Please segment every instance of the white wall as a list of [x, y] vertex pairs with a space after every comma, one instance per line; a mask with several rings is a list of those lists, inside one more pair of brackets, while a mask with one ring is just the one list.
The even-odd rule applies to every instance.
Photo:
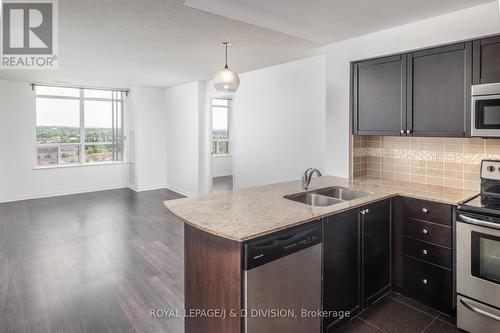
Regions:
[[200, 156], [206, 151], [201, 147], [202, 139], [200, 134], [204, 120], [204, 84], [197, 82], [191, 83], [167, 89], [166, 92], [166, 109], [167, 113], [166, 124], [166, 150], [167, 154], [166, 171], [166, 182], [167, 188], [183, 194], [191, 196], [199, 194], [203, 187], [200, 180], [204, 164]]
[[34, 93], [29, 84], [25, 82], [0, 80], [0, 202], [99, 190], [121, 187], [126, 187], [128, 183], [128, 167], [127, 163], [117, 164], [71, 167], [34, 170], [36, 165], [35, 146], [35, 100]]
[[130, 129], [135, 134], [129, 136], [130, 140], [129, 155], [132, 163], [130, 168], [131, 176], [131, 188], [137, 191], [141, 191], [162, 188], [166, 187], [166, 152], [165, 148], [167, 135], [165, 128], [167, 119], [165, 107], [166, 103], [165, 98], [165, 89], [146, 87], [133, 87], [129, 94], [130, 113], [131, 123]]
[[233, 174], [233, 157], [231, 156], [212, 156], [212, 176], [214, 177], [229, 176]]
[[391, 29], [332, 44], [325, 47], [327, 70], [326, 134], [326, 169], [328, 174], [344, 177], [348, 177], [350, 172], [350, 154], [351, 134], [349, 103], [349, 75], [350, 61], [374, 57], [438, 45], [488, 35], [500, 33], [500, 20], [497, 4], [493, 2], [487, 4], [436, 17]]
[[234, 165], [235, 189], [298, 179], [308, 167], [324, 168], [325, 150], [324, 138], [325, 132], [325, 56], [313, 57], [241, 74], [241, 85], [235, 96], [234, 105]]

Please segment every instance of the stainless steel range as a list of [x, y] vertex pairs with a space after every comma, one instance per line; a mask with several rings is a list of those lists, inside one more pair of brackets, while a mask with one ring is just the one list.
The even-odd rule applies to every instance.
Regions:
[[500, 332], [500, 161], [484, 160], [481, 164], [481, 194], [465, 202], [459, 204], [457, 210], [457, 326], [472, 333], [495, 333]]

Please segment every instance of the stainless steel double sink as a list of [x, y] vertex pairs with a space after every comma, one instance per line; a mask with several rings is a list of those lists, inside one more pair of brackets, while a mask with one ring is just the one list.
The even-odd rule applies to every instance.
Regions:
[[329, 206], [340, 203], [364, 197], [370, 195], [371, 193], [356, 191], [341, 187], [337, 186], [331, 186], [333, 187], [328, 187], [295, 194], [288, 195], [284, 196], [284, 198], [298, 202], [307, 204], [313, 206]]

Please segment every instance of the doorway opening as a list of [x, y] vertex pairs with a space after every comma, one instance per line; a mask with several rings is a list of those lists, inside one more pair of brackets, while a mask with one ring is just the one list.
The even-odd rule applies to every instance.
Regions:
[[212, 193], [228, 191], [233, 191], [233, 136], [233, 101], [231, 97], [223, 98], [211, 98], [211, 158], [212, 172], [211, 176], [212, 180]]

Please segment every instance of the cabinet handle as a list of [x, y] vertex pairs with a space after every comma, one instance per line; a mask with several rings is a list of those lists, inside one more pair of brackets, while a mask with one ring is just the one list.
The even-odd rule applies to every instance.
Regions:
[[428, 284], [428, 280], [424, 278], [423, 280], [422, 278], [422, 282], [425, 286], [426, 285]]
[[427, 255], [428, 253], [429, 252], [425, 249], [423, 249], [422, 252], [423, 255]]
[[401, 129], [400, 132], [402, 134], [406, 133], [405, 132], [405, 130]]
[[427, 229], [422, 229], [422, 233], [426, 235], [429, 233]]
[[407, 129], [406, 132], [406, 134], [410, 134], [411, 132], [411, 130]]
[[425, 214], [428, 214], [429, 212], [430, 211], [426, 208], [422, 208], [422, 212]]
[[367, 214], [371, 211], [367, 208], [366, 210], [365, 210], [366, 215]]
[[500, 321], [500, 317], [494, 314], [488, 312], [472, 305], [465, 301], [464, 299], [460, 298], [460, 302], [468, 309], [471, 311], [497, 321]]
[[360, 213], [363, 215], [367, 214], [366, 213], [366, 208], [365, 210], [361, 210]]

